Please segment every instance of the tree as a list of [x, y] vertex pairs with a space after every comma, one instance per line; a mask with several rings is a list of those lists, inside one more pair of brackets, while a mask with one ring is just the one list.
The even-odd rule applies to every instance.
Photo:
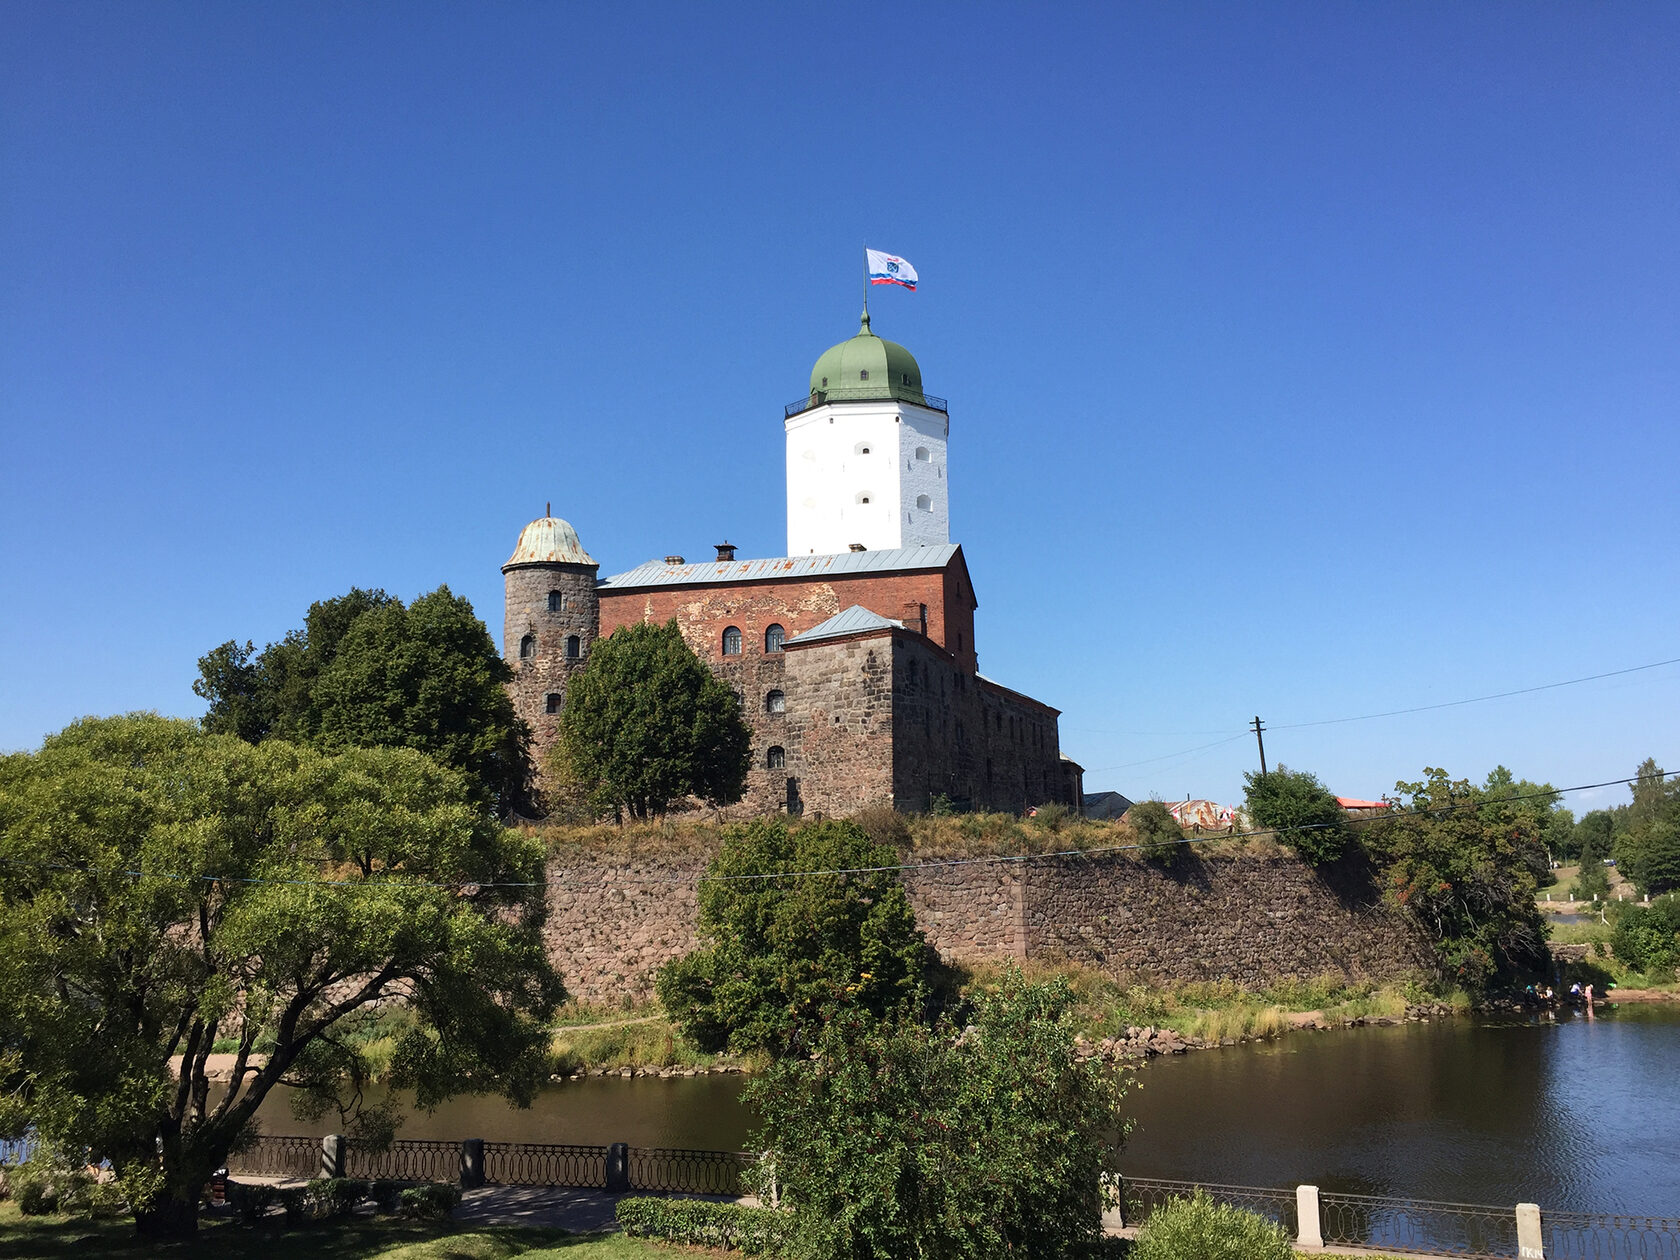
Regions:
[[[0, 1133], [31, 1123], [45, 1141], [112, 1162], [142, 1234], [167, 1237], [193, 1231], [202, 1185], [251, 1127], [256, 1109], [279, 1083], [330, 1091], [357, 1065], [357, 1032], [385, 1003], [404, 1003], [410, 1019], [392, 1060], [393, 1081], [413, 1088], [422, 1107], [463, 1089], [528, 1101], [545, 1073], [546, 1021], [564, 991], [546, 959], [540, 931], [541, 902], [506, 886], [540, 879], [542, 845], [499, 827], [459, 776], [411, 749], [353, 749], [333, 757], [274, 738], [254, 746], [182, 721], [140, 714], [80, 722], [47, 739], [40, 751], [0, 760]], [[236, 1045], [231, 1081], [213, 1102], [205, 1063], [218, 1039]]]
[[1464, 780], [1451, 780], [1444, 769], [1425, 767], [1425, 781], [1397, 783], [1402, 808], [1371, 821], [1365, 833], [1366, 842], [1383, 869], [1386, 900], [1414, 917], [1433, 941], [1441, 973], [1473, 993], [1481, 993], [1513, 973], [1543, 965], [1545, 930], [1534, 896], [1547, 864], [1534, 815], [1485, 802], [1482, 792]]
[[969, 1020], [942, 1019], [930, 1028], [905, 1015], [880, 1022], [859, 1009], [846, 1012], [822, 1025], [812, 1055], [782, 1059], [750, 1082], [744, 1097], [764, 1120], [757, 1142], [773, 1153], [775, 1174], [794, 1206], [795, 1253], [819, 1260], [885, 1260], [1008, 1255], [1028, 1260], [1081, 1254], [1100, 1237], [1101, 1174], [1112, 1171], [1127, 1124], [1118, 1116], [1124, 1078], [1100, 1060], [1079, 1058], [1067, 1017], [1073, 997], [1065, 979], [1031, 985], [1011, 966], [996, 991], [977, 995]]
[[1579, 857], [1579, 873], [1572, 892], [1574, 898], [1584, 900], [1608, 896], [1609, 882], [1604, 867], [1604, 861], [1608, 854], [1608, 848], [1600, 848], [1597, 833], [1588, 833], [1584, 840]]
[[528, 730], [518, 718], [504, 686], [513, 676], [469, 602], [443, 586], [408, 605], [377, 590], [353, 589], [345, 595], [310, 605], [303, 627], [255, 654], [251, 644], [225, 643], [200, 659], [195, 691], [210, 703], [203, 725], [212, 733], [232, 734], [253, 743], [277, 737], [328, 750], [380, 746], [412, 747], [463, 773], [483, 796], [505, 810], [523, 804], [528, 786]]
[[558, 758], [562, 777], [583, 786], [598, 809], [623, 809], [639, 820], [666, 812], [674, 802], [691, 795], [719, 804], [740, 800], [749, 763], [751, 736], [733, 693], [697, 658], [672, 620], [664, 625], [647, 622], [624, 626], [593, 646], [586, 668], [571, 680], [559, 727]]
[[1629, 904], [1619, 908], [1611, 938], [1611, 945], [1615, 958], [1629, 967], [1646, 973], [1672, 971], [1680, 962], [1680, 897], [1669, 895], [1656, 898], [1647, 908]]
[[1126, 812], [1123, 820], [1137, 838], [1140, 851], [1145, 857], [1169, 866], [1174, 865], [1185, 848], [1182, 828], [1164, 804], [1156, 799], [1134, 803]]
[[1576, 858], [1582, 855], [1590, 842], [1601, 857], [1613, 853], [1614, 837], [1613, 817], [1610, 811], [1601, 809], [1587, 812], [1576, 825], [1572, 845], [1566, 854], [1554, 849], [1554, 858]]
[[1291, 771], [1281, 763], [1276, 770], [1263, 774], [1245, 772], [1245, 810], [1255, 828], [1277, 832], [1279, 839], [1312, 865], [1322, 865], [1342, 856], [1351, 834], [1348, 817], [1335, 798], [1312, 773]]
[[[874, 842], [853, 822], [827, 820], [792, 829], [785, 819], [759, 820], [729, 830], [700, 887], [698, 903], [699, 949], [662, 967], [655, 982], [660, 1000], [686, 1037], [702, 1050], [785, 1052], [837, 1008], [861, 1009], [879, 1017], [920, 1003], [929, 951], [894, 867], [899, 863], [895, 850]], [[826, 872], [778, 877], [786, 872]]]
[[1627, 808], [1625, 833], [1618, 838], [1615, 851], [1618, 863], [1639, 888], [1650, 894], [1660, 894], [1680, 886], [1680, 779], [1670, 780], [1652, 758], [1647, 758], [1638, 768], [1632, 790], [1632, 801]]

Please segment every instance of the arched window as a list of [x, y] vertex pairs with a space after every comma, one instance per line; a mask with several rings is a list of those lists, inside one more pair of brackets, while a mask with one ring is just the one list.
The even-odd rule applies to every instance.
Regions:
[[566, 611], [567, 606], [567, 598], [562, 592], [551, 590], [547, 597], [547, 611], [552, 612]]
[[562, 696], [558, 693], [548, 693], [545, 698], [545, 712], [550, 715], [555, 714], [560, 712], [562, 705]]
[[570, 635], [566, 641], [566, 658], [577, 661], [581, 655], [581, 641], [578, 635]]
[[772, 770], [785, 769], [785, 749], [780, 746], [773, 746], [768, 749], [766, 757], [766, 768]]
[[931, 499], [929, 495], [924, 494], [918, 496], [916, 500], [916, 505], [918, 509], [925, 510], [931, 510]]
[[765, 630], [765, 653], [780, 653], [783, 649], [785, 634], [784, 628], [779, 624], [772, 624]]
[[926, 461], [931, 457], [928, 448], [919, 445], [914, 452], [914, 459], [921, 461]]
[[869, 455], [871, 452], [871, 447], [866, 441], [858, 444], [854, 447], [854, 453], [858, 455]]
[[724, 631], [722, 637], [722, 652], [725, 656], [742, 654], [742, 637], [740, 629], [730, 625]]
[[871, 502], [871, 493], [868, 491], [859, 491], [855, 497], [855, 501], [859, 504], [866, 505]]
[[770, 690], [765, 697], [765, 708], [767, 712], [776, 714], [785, 713], [785, 694], [780, 690]]
[[521, 659], [531, 659], [535, 657], [536, 653], [537, 640], [535, 634], [527, 634], [520, 640], [519, 655]]

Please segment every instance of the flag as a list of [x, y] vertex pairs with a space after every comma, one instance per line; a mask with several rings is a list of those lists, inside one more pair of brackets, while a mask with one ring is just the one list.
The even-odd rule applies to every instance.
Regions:
[[872, 284], [897, 284], [912, 290], [916, 288], [918, 277], [915, 268], [905, 259], [866, 247], [868, 278]]

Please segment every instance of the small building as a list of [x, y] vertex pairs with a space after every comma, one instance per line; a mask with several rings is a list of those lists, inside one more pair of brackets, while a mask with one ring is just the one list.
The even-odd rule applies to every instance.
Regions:
[[1119, 820], [1134, 803], [1130, 799], [1115, 791], [1103, 791], [1094, 793], [1084, 793], [1082, 797], [1082, 811], [1085, 817], [1094, 820]]

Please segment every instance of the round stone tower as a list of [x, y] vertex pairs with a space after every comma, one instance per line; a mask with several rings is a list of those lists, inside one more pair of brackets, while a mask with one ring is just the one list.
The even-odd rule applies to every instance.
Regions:
[[505, 583], [503, 655], [515, 673], [510, 689], [516, 710], [533, 731], [531, 757], [539, 784], [547, 753], [555, 741], [558, 721], [571, 675], [584, 667], [599, 631], [599, 610], [596, 586], [599, 564], [585, 551], [572, 525], [549, 514], [526, 525], [511, 558], [502, 566]]

